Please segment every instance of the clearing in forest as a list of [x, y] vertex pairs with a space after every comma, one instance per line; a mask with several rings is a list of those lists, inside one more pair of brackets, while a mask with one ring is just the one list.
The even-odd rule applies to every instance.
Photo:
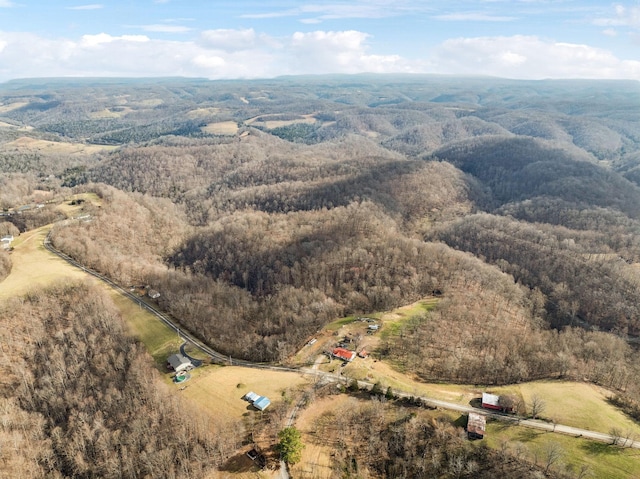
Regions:
[[286, 399], [286, 389], [295, 388], [310, 381], [298, 373], [246, 368], [233, 366], [208, 366], [194, 370], [194, 377], [187, 384], [181, 395], [198, 405], [200, 409], [213, 417], [223, 418], [227, 417], [240, 418], [248, 412], [259, 414], [248, 402], [242, 399], [246, 393], [252, 391], [261, 396], [266, 396], [270, 399], [272, 406]]
[[604, 433], [609, 433], [612, 428], [618, 428], [622, 433], [631, 432], [636, 438], [640, 438], [640, 425], [628, 417], [619, 409], [609, 403], [607, 399], [614, 395], [611, 391], [593, 384], [568, 381], [538, 381], [491, 389], [495, 394], [508, 393], [513, 393], [522, 397], [526, 404], [530, 405], [533, 397], [536, 396], [545, 403], [540, 415], [541, 418], [561, 424]]
[[46, 250], [42, 244], [52, 225], [48, 225], [40, 228], [23, 233], [17, 237], [12, 245], [14, 249], [11, 253], [12, 269], [10, 274], [0, 285], [0, 299], [23, 295], [36, 288], [49, 286], [55, 284], [61, 284], [65, 282], [93, 280], [87, 274]]
[[106, 150], [111, 150], [116, 148], [115, 146], [101, 145], [90, 145], [79, 143], [61, 142], [57, 142], [26, 137], [20, 137], [20, 138], [4, 144], [3, 149], [8, 150], [12, 150], [20, 152], [33, 152], [43, 154], [86, 155]]
[[217, 135], [235, 135], [239, 129], [237, 122], [231, 121], [220, 122], [212, 123], [208, 124], [202, 128], [204, 132]]

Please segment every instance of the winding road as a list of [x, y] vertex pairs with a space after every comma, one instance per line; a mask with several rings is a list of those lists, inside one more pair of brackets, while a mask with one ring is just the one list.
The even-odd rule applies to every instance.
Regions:
[[[328, 381], [347, 383], [349, 378], [320, 370], [316, 368], [291, 368], [262, 363], [257, 363], [230, 357], [213, 350], [183, 328], [179, 327], [172, 319], [146, 302], [141, 298], [131, 293], [103, 275], [84, 266], [66, 254], [58, 250], [50, 242], [50, 231], [45, 238], [43, 244], [46, 249], [76, 267], [106, 283], [118, 292], [154, 315], [188, 342], [218, 363], [252, 368], [291, 372], [319, 376]], [[640, 449], [640, 441], [635, 441], [629, 438], [615, 437], [609, 434], [557, 424], [510, 415], [494, 413], [486, 410], [421, 396], [395, 391], [396, 396], [406, 398], [413, 396], [419, 398], [423, 403], [431, 407], [457, 411], [462, 413], [479, 412], [490, 418], [520, 426], [608, 443], [616, 442], [621, 446]], [[358, 381], [359, 387], [371, 389], [374, 383], [364, 381]], [[292, 424], [296, 409], [288, 422]]]

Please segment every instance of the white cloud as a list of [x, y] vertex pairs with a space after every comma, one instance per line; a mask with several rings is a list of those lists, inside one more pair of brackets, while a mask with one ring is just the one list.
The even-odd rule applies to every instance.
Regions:
[[614, 11], [612, 16], [599, 18], [595, 19], [593, 23], [599, 26], [605, 26], [609, 27], [616, 26], [623, 26], [635, 28], [640, 28], [640, 6], [635, 6], [627, 7], [621, 4], [614, 5]]
[[366, 42], [369, 35], [365, 33], [353, 30], [336, 32], [328, 31], [317, 31], [306, 33], [296, 32], [292, 37], [288, 47], [289, 53], [290, 73], [320, 73], [335, 72], [346, 73], [369, 72], [389, 72], [412, 71], [410, 65], [399, 56], [395, 55], [382, 56], [369, 54]]
[[555, 42], [541, 39], [534, 36], [459, 38], [445, 41], [437, 48], [435, 57], [430, 60], [440, 73], [493, 75], [510, 78], [623, 78], [640, 79], [640, 61], [630, 60], [620, 60], [607, 50], [592, 47], [587, 45]]
[[13, 7], [15, 4], [12, 2], [8, 0], [0, 0], [0, 8], [6, 8]]
[[[253, 49], [258, 47], [259, 37], [254, 30], [252, 28], [240, 30], [226, 29], [207, 30], [202, 32], [200, 36], [200, 43], [203, 47], [214, 50], [220, 50], [230, 52], [235, 52], [245, 50]], [[268, 41], [264, 37], [263, 40]]]
[[126, 43], [133, 42], [148, 42], [150, 41], [149, 37], [142, 35], [134, 35], [112, 36], [108, 34], [104, 33], [93, 35], [83, 35], [81, 39], [81, 45], [89, 47], [116, 42], [122, 42]]
[[84, 5], [69, 7], [66, 8], [69, 10], [95, 10], [104, 8], [105, 7], [101, 4], [86, 4], [88, 5]]
[[187, 26], [164, 24], [151, 24], [145, 25], [134, 26], [134, 28], [139, 28], [143, 30], [148, 32], [167, 33], [186, 33], [192, 31], [192, 28], [186, 27]]
[[602, 32], [604, 35], [612, 37], [616, 37], [618, 35], [618, 31], [612, 28], [609, 28], [602, 31]]
[[195, 41], [168, 41], [141, 35], [114, 36], [107, 33], [84, 35], [75, 40], [42, 38], [33, 34], [0, 32], [0, 80], [20, 77], [65, 76], [196, 76], [212, 78], [261, 78], [287, 74], [356, 73], [363, 72], [401, 72], [488, 75], [512, 78], [626, 78], [640, 79], [640, 61], [619, 59], [609, 51], [579, 44], [560, 43], [531, 36], [461, 38], [451, 39], [433, 47], [432, 52], [421, 59], [408, 59], [398, 55], [381, 55], [373, 51], [369, 42], [371, 38], [367, 33], [355, 30], [298, 32], [291, 35], [277, 38], [249, 29], [234, 30], [208, 30]]
[[475, 12], [470, 12], [466, 13], [462, 13], [444, 14], [431, 17], [438, 20], [451, 21], [460, 21], [483, 22], [509, 22], [517, 20], [517, 17], [507, 16], [499, 16]]

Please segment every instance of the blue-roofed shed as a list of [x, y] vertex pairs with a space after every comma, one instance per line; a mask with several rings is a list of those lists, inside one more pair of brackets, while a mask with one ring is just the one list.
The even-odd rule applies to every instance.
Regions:
[[257, 408], [258, 410], [263, 411], [270, 405], [270, 401], [267, 397], [263, 396], [261, 396], [253, 402], [253, 406]]

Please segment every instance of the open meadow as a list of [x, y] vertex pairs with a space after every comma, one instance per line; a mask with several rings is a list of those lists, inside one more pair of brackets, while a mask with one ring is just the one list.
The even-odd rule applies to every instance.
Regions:
[[250, 404], [242, 399], [246, 393], [252, 391], [262, 396], [266, 396], [271, 400], [272, 405], [287, 400], [287, 390], [296, 388], [307, 383], [309, 380], [299, 373], [273, 371], [232, 366], [212, 366], [194, 370], [192, 379], [186, 383], [181, 395], [197, 405], [200, 410], [214, 416], [240, 418], [250, 411], [256, 411]]
[[36, 288], [73, 281], [97, 281], [90, 276], [58, 257], [48, 252], [43, 246], [43, 242], [51, 226], [47, 225], [37, 229], [23, 233], [15, 239], [11, 256], [13, 265], [11, 273], [0, 285], [0, 300], [15, 296], [23, 295]]

